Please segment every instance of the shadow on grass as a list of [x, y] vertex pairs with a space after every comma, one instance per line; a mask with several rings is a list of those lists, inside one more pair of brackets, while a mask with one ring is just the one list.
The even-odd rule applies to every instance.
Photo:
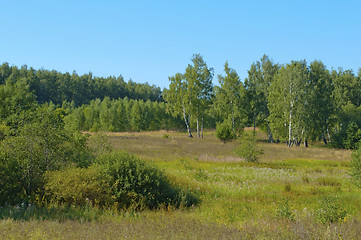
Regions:
[[103, 215], [106, 213], [104, 210], [96, 208], [90, 206], [80, 207], [67, 206], [39, 207], [35, 205], [30, 205], [23, 204], [19, 206], [12, 206], [0, 207], [0, 219], [8, 219], [28, 221], [31, 220], [55, 220], [59, 221], [72, 220], [83, 222], [88, 222], [97, 220], [99, 216]]
[[[128, 209], [124, 209], [120, 210], [115, 208], [104, 209], [104, 208], [93, 207], [91, 204], [83, 206], [68, 206], [64, 205], [60, 206], [39, 206], [28, 204], [20, 204], [22, 205], [0, 207], [0, 220], [11, 219], [17, 221], [30, 221], [35, 220], [40, 221], [53, 220], [61, 222], [68, 221], [68, 220], [82, 222], [91, 222], [115, 217], [130, 218], [137, 218], [142, 212], [142, 210]], [[200, 203], [198, 196], [196, 199], [192, 199], [195, 205], [189, 206], [182, 204], [179, 206], [159, 206], [159, 208], [147, 211], [155, 212], [160, 211], [167, 211], [179, 209], [189, 209], [193, 208]], [[196, 196], [192, 194], [192, 198]]]

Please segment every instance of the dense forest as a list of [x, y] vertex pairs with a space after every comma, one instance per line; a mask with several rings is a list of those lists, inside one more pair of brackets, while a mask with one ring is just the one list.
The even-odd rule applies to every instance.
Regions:
[[0, 68], [0, 84], [13, 84], [19, 82], [23, 82], [29, 86], [29, 90], [35, 95], [36, 99], [39, 104], [50, 102], [60, 106], [64, 101], [71, 102], [76, 106], [80, 106], [84, 104], [88, 104], [90, 101], [98, 98], [102, 99], [107, 96], [113, 99], [129, 97], [127, 98], [139, 100], [162, 101], [162, 92], [160, 88], [153, 85], [152, 86], [147, 83], [143, 84], [136, 83], [131, 80], [125, 82], [122, 76], [116, 77], [113, 76], [105, 78], [99, 77], [93, 77], [91, 73], [80, 76], [75, 72], [71, 73], [61, 73], [54, 70], [50, 71], [42, 69], [36, 70], [25, 65], [19, 68], [15, 66], [11, 66], [7, 63], [3, 63]]
[[246, 126], [259, 127], [268, 133], [270, 142], [276, 141], [285, 142], [290, 146], [303, 144], [307, 146], [310, 141], [321, 141], [333, 147], [342, 148], [354, 148], [361, 138], [361, 70], [356, 76], [352, 70], [328, 70], [321, 61], [314, 61], [309, 64], [305, 61], [292, 61], [283, 65], [276, 63], [266, 55], [251, 65], [246, 79], [242, 80], [226, 61], [223, 74], [217, 76], [218, 84], [213, 86], [214, 70], [206, 64], [202, 56], [195, 54], [183, 73], [177, 73], [169, 78], [170, 86], [162, 92], [160, 88], [153, 85], [135, 83], [131, 80], [126, 83], [121, 76], [104, 78], [93, 77], [91, 73], [82, 75], [56, 72], [42, 69], [38, 70], [24, 66], [20, 68], [5, 63], [0, 66], [0, 98], [2, 103], [0, 107], [1, 137], [14, 133], [27, 114], [21, 114], [42, 105], [58, 111], [65, 126], [70, 129], [85, 131], [134, 131], [168, 129], [187, 129], [190, 137], [195, 128], [198, 137], [202, 137], [203, 128], [215, 128], [222, 125], [227, 127], [236, 134]]

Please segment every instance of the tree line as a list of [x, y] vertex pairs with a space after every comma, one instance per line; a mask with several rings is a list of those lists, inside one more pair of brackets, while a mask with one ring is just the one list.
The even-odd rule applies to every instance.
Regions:
[[[235, 137], [246, 126], [258, 127], [267, 132], [269, 141], [284, 142], [289, 146], [299, 146], [302, 142], [306, 147], [310, 141], [321, 141], [333, 147], [342, 148], [355, 148], [361, 137], [361, 71], [356, 75], [352, 70], [334, 69], [330, 70], [320, 61], [314, 61], [309, 64], [305, 61], [294, 61], [284, 64], [276, 63], [266, 55], [251, 65], [247, 78], [242, 81], [236, 71], [226, 62], [224, 66], [224, 74], [217, 75], [218, 83], [215, 87], [212, 81], [214, 77], [213, 68], [209, 67], [201, 55], [195, 54], [184, 71], [169, 77], [169, 87], [162, 92], [159, 87], [131, 82], [126, 83], [121, 76], [105, 78], [94, 77], [90, 74], [79, 75], [45, 70], [35, 70], [26, 66], [19, 68], [4, 63], [0, 68], [0, 96], [1, 100], [0, 115], [2, 129], [15, 129], [18, 121], [12, 114], [27, 106], [28, 98], [34, 98], [37, 104], [52, 104], [64, 112], [64, 123], [70, 128], [86, 131], [135, 131], [169, 129], [186, 129], [189, 136], [193, 138], [192, 131], [196, 129], [198, 138], [203, 136], [203, 128], [214, 128], [218, 127], [229, 128], [230, 136]], [[6, 131], [0, 129], [0, 136]]]
[[75, 106], [80, 106], [84, 104], [88, 104], [90, 101], [98, 98], [102, 99], [107, 96], [112, 99], [125, 98], [140, 100], [162, 101], [162, 90], [154, 85], [136, 83], [130, 80], [126, 83], [121, 75], [117, 77], [111, 76], [106, 78], [102, 77], [95, 77], [90, 73], [79, 76], [75, 71], [71, 74], [67, 72], [63, 73], [53, 70], [51, 71], [42, 69], [36, 70], [31, 67], [29, 68], [25, 65], [19, 68], [16, 66], [11, 66], [7, 63], [3, 63], [0, 67], [0, 84], [10, 83], [12, 84], [21, 81], [28, 85], [30, 91], [34, 93], [39, 104], [50, 102], [60, 105], [65, 101], [69, 102], [73, 102]]
[[361, 71], [356, 75], [350, 70], [328, 70], [321, 61], [313, 61], [308, 65], [306, 61], [293, 61], [283, 65], [276, 63], [266, 55], [251, 65], [247, 78], [242, 82], [235, 70], [229, 67], [228, 61], [224, 66], [225, 75], [218, 75], [219, 86], [212, 86], [213, 69], [208, 67], [201, 55], [197, 54], [192, 57], [192, 64], [188, 65], [184, 73], [177, 73], [169, 78], [170, 83], [169, 88], [164, 93], [164, 98], [169, 104], [170, 110], [174, 115], [183, 117], [190, 137], [192, 137], [188, 120], [192, 117], [197, 121], [197, 134], [199, 138], [199, 121], [210, 116], [220, 125], [227, 125], [235, 134], [246, 126], [260, 127], [268, 133], [269, 141], [281, 141], [286, 142], [288, 146], [299, 145], [303, 142], [307, 148], [309, 141], [321, 141], [334, 147], [343, 148], [354, 148], [361, 139], [361, 109], [360, 105], [361, 89]]
[[78, 108], [70, 108], [64, 105], [64, 109], [67, 109], [71, 112], [66, 116], [64, 120], [66, 124], [77, 130], [97, 132], [98, 131], [120, 132], [131, 131], [148, 131], [161, 130], [180, 129], [183, 127], [181, 119], [173, 116], [167, 112], [167, 104], [164, 102], [153, 102], [148, 99], [147, 101], [130, 99], [126, 97], [113, 100], [106, 96], [103, 100], [97, 99], [93, 100], [88, 104], [83, 105]]

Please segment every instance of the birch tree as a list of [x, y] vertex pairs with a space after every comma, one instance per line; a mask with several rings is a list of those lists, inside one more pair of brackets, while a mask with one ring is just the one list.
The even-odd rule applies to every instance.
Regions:
[[[203, 137], [203, 121], [207, 110], [210, 107], [213, 87], [212, 81], [213, 75], [213, 68], [209, 68], [201, 55], [197, 54], [194, 54], [191, 60], [193, 62], [187, 66], [184, 76], [186, 84], [185, 98], [189, 105], [191, 114], [195, 116], [197, 124], [197, 134], [198, 138]], [[200, 123], [202, 132], [200, 134]]]
[[309, 72], [305, 61], [293, 61], [280, 69], [273, 83], [270, 87], [268, 99], [268, 105], [270, 113], [269, 119], [271, 128], [277, 135], [279, 137], [287, 139], [287, 144], [290, 148], [294, 144], [299, 145], [303, 137], [307, 137], [306, 129], [307, 111], [307, 96], [308, 92], [307, 89], [309, 74]]
[[[169, 77], [170, 85], [168, 90], [164, 92], [164, 98], [170, 105], [171, 112], [175, 115], [182, 114], [186, 125], [189, 137], [192, 137], [190, 126], [190, 117], [191, 115], [195, 117], [197, 124], [197, 137], [203, 137], [203, 120], [206, 114], [207, 109], [210, 107], [213, 87], [212, 81], [213, 75], [213, 69], [208, 67], [201, 55], [196, 54], [191, 59], [192, 63], [187, 66], [184, 74], [178, 73], [175, 76]], [[200, 124], [201, 126], [202, 134], [200, 131]]]
[[169, 103], [168, 105], [169, 109], [174, 116], [178, 116], [180, 113], [183, 116], [189, 137], [192, 138], [193, 136], [191, 132], [190, 125], [190, 107], [189, 94], [186, 94], [188, 87], [183, 75], [184, 74], [178, 73], [173, 76], [169, 77], [170, 84], [168, 90], [164, 92], [164, 97], [165, 101]]

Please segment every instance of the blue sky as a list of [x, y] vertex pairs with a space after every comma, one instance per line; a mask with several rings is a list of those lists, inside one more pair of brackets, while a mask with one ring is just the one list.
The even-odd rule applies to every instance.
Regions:
[[168, 76], [184, 71], [194, 53], [200, 53], [210, 67], [214, 67], [215, 77], [213, 82], [217, 83], [217, 74], [223, 74], [223, 65], [227, 59], [230, 66], [236, 70], [243, 80], [246, 76], [251, 64], [261, 58], [263, 54], [267, 54], [276, 62], [283, 64], [295, 60], [322, 60], [329, 69], [334, 68], [353, 69], [356, 74], [361, 64], [361, 1], [316, 1], [226, 1], [171, 1], [111, 1], [107, 0], [97, 1], [37, 1], [14, 1], [0, 1], [0, 63], [7, 62], [11, 65], [20, 66], [24, 64], [32, 67], [71, 73], [74, 69], [79, 74], [92, 72], [94, 76], [122, 76], [127, 80], [131, 79], [137, 82], [147, 82], [164, 88], [169, 85]]

